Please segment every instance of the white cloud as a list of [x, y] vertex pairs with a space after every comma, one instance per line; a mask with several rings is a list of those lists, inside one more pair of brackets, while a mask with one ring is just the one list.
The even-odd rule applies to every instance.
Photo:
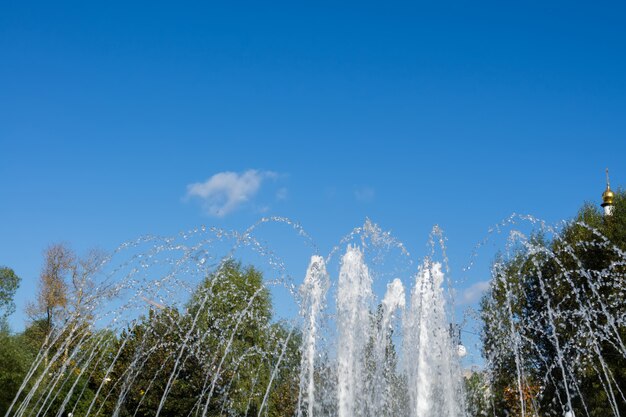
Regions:
[[242, 173], [231, 172], [229, 171], [217, 173], [204, 182], [187, 185], [186, 198], [196, 197], [202, 200], [205, 208], [210, 215], [218, 217], [223, 217], [236, 209], [243, 204], [247, 202], [257, 194], [264, 180], [269, 179], [275, 179], [279, 176], [275, 172], [269, 171], [248, 170]]
[[375, 196], [375, 190], [370, 187], [364, 186], [358, 188], [354, 190], [354, 195], [357, 200], [361, 202], [372, 202]]
[[478, 282], [467, 288], [461, 293], [460, 304], [473, 304], [479, 301], [482, 296], [484, 292], [488, 290], [490, 286], [490, 280]]

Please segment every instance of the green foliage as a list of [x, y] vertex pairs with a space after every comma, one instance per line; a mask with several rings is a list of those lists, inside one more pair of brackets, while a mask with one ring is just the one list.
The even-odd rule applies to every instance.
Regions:
[[466, 398], [466, 412], [468, 416], [485, 417], [492, 415], [490, 397], [489, 382], [486, 375], [482, 372], [473, 372], [464, 378]]
[[[120, 352], [112, 372], [108, 377], [113, 385], [111, 398], [124, 398], [121, 407], [121, 415], [153, 416], [160, 405], [161, 398], [168, 384], [169, 377], [174, 371], [176, 359], [180, 354], [184, 358], [183, 365], [177, 368], [178, 376], [176, 383], [172, 386], [163, 412], [167, 415], [187, 415], [193, 408], [197, 398], [201, 376], [199, 372], [200, 365], [191, 353], [190, 347], [181, 344], [185, 336], [184, 330], [180, 325], [180, 315], [175, 309], [154, 310], [150, 309], [148, 316], [124, 332], [116, 342], [114, 350]], [[118, 404], [114, 401], [109, 401], [104, 406], [104, 415], [112, 414]]]
[[19, 286], [20, 279], [13, 270], [7, 267], [0, 267], [0, 320], [4, 321], [5, 319], [15, 311], [15, 305], [13, 300], [15, 293]]
[[[6, 335], [2, 345], [7, 349], [3, 350], [2, 360], [7, 360], [7, 369], [12, 368], [14, 372], [1, 375], [10, 379], [6, 384], [7, 389], [4, 393], [9, 400], [5, 405], [8, 407], [13, 399], [18, 395], [18, 406], [30, 391], [37, 400], [28, 404], [25, 410], [31, 413], [46, 415], [55, 415], [62, 408], [73, 410], [79, 415], [84, 414], [93, 396], [88, 387], [89, 380], [86, 374], [82, 374], [77, 360], [90, 345], [89, 343], [81, 343], [86, 335], [84, 328], [72, 333], [61, 333], [51, 341], [45, 318], [29, 325], [22, 334], [12, 336]], [[25, 380], [24, 388], [19, 392], [24, 379], [31, 372], [30, 377]]]
[[[183, 313], [171, 308], [151, 309], [147, 315], [123, 332], [116, 344], [119, 355], [109, 378], [113, 381], [110, 398], [122, 398], [120, 415], [152, 416], [160, 406], [162, 415], [189, 415], [206, 410], [209, 416], [226, 415], [238, 416], [257, 415], [263, 408], [263, 415], [276, 417], [294, 414], [297, 399], [300, 335], [282, 324], [271, 322], [272, 306], [269, 292], [263, 283], [262, 273], [252, 267], [243, 268], [239, 262], [227, 261], [201, 283]], [[111, 414], [118, 404], [111, 402], [103, 405], [103, 415]]]
[[[606, 217], [593, 205], [584, 205], [574, 220], [550, 241], [541, 235], [535, 235], [515, 249], [508, 259], [497, 258], [493, 265], [494, 280], [490, 291], [482, 301], [481, 312], [484, 323], [484, 353], [490, 362], [492, 374], [491, 384], [496, 415], [521, 415], [524, 408], [526, 413], [562, 414], [561, 404], [566, 403], [568, 393], [576, 415], [613, 415], [626, 413], [626, 402], [619, 392], [626, 393], [626, 362], [622, 345], [626, 339], [626, 304], [624, 298], [626, 275], [626, 196], [624, 192], [617, 192], [613, 216]], [[613, 391], [615, 408], [611, 407], [606, 393]]]
[[16, 336], [10, 334], [6, 331], [0, 331], [0, 388], [0, 415], [4, 415], [7, 411], [36, 355], [36, 350], [31, 347], [24, 336], [20, 335]]
[[262, 274], [253, 267], [243, 269], [240, 263], [233, 261], [227, 261], [201, 284], [188, 306], [189, 318], [195, 321], [198, 334], [202, 336], [198, 341], [198, 345], [202, 351], [212, 353], [204, 362], [212, 365], [206, 371], [210, 373], [213, 368], [218, 372], [212, 377], [211, 385], [223, 386], [230, 394], [217, 401], [228, 401], [228, 407], [242, 414], [256, 414], [260, 408], [271, 373], [270, 364], [267, 352], [276, 348], [276, 335], [270, 325], [271, 315], [271, 301], [269, 292], [263, 284]]

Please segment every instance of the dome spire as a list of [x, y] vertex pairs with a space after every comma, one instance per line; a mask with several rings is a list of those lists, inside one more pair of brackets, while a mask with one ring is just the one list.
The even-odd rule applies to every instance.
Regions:
[[605, 216], [611, 216], [613, 212], [613, 207], [614, 193], [610, 188], [609, 171], [607, 167], [606, 172], [606, 184], [607, 182], [606, 189], [602, 195], [603, 202], [601, 205], [604, 209]]

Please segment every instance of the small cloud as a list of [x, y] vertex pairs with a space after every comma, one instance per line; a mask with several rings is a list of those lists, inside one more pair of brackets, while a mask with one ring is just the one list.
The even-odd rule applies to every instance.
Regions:
[[372, 202], [375, 196], [375, 190], [370, 187], [364, 186], [358, 188], [354, 190], [354, 195], [357, 200], [357, 201], [364, 202]]
[[490, 286], [490, 281], [488, 280], [486, 281], [481, 281], [474, 284], [468, 288], [464, 289], [459, 300], [460, 304], [468, 305], [473, 304], [479, 301], [484, 293], [484, 292], [488, 290]]
[[280, 201], [286, 200], [288, 196], [288, 191], [286, 187], [281, 187], [276, 193], [276, 199]]
[[229, 171], [217, 173], [204, 182], [194, 183], [187, 186], [186, 198], [199, 198], [208, 214], [218, 217], [223, 217], [230, 213], [245, 203], [251, 200], [257, 193], [265, 180], [278, 178], [278, 174], [271, 171], [248, 170], [242, 173], [231, 172]]

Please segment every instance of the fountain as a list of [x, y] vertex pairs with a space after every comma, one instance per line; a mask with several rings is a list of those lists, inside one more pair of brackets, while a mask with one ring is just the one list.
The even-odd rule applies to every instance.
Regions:
[[[394, 247], [410, 266], [411, 262], [402, 245], [369, 221], [345, 238], [327, 257], [312, 256], [303, 282], [297, 285], [281, 259], [253, 235], [259, 226], [271, 222], [291, 225], [306, 242], [310, 242], [301, 228], [285, 219], [266, 219], [243, 233], [201, 228], [173, 238], [146, 237], [121, 246], [102, 268], [100, 278], [92, 285], [87, 296], [74, 301], [42, 342], [42, 347], [6, 416], [188, 415], [193, 416], [235, 415], [360, 416], [461, 416], [463, 407], [460, 368], [448, 327], [442, 264], [426, 260], [414, 277], [403, 277], [412, 286], [407, 299], [401, 277], [392, 278], [379, 298], [376, 289], [384, 286], [368, 264], [366, 252], [372, 248]], [[290, 298], [297, 311], [285, 320], [272, 319], [271, 297], [280, 294], [281, 303]], [[235, 262], [235, 255], [270, 266], [263, 280], [260, 270]], [[335, 262], [339, 268], [337, 279], [332, 278], [326, 267]]]
[[[441, 231], [435, 228], [431, 237], [431, 253], [416, 267], [402, 244], [369, 221], [345, 237], [326, 257], [320, 256], [303, 228], [284, 218], [267, 218], [242, 233], [200, 228], [172, 238], [145, 237], [121, 246], [102, 267], [100, 277], [65, 309], [54, 327], [40, 341], [42, 346], [6, 416], [148, 416], [451, 417], [477, 415], [592, 415], [603, 405], [607, 415], [624, 415], [626, 376], [614, 370], [626, 368], [626, 315], [624, 307], [626, 254], [592, 227], [580, 222], [559, 231], [531, 218], [517, 218], [539, 226], [539, 234], [529, 236], [512, 229], [503, 255], [494, 263], [491, 288], [483, 303], [484, 332], [486, 363], [464, 380], [453, 297]], [[271, 224], [288, 225], [308, 248], [308, 267], [303, 279], [294, 279], [285, 263], [260, 237], [261, 226]], [[608, 262], [589, 268], [598, 250], [610, 253]], [[573, 231], [588, 234], [574, 244], [564, 236]], [[588, 384], [595, 384], [599, 397], [590, 398]], [[554, 244], [546, 246], [546, 234]]]
[[[464, 413], [459, 364], [450, 335], [443, 291], [443, 276], [441, 264], [427, 261], [420, 268], [410, 294], [410, 305], [408, 309], [404, 287], [400, 279], [395, 279], [387, 285], [386, 293], [377, 308], [372, 288], [372, 280], [360, 248], [349, 246], [342, 259], [338, 282], [336, 319], [337, 335], [335, 356], [330, 359], [316, 352], [316, 338], [323, 296], [329, 280], [322, 258], [313, 258], [303, 288], [309, 301], [304, 311], [308, 326], [305, 332], [305, 348], [302, 355], [303, 371], [300, 415], [375, 416], [459, 416]], [[402, 323], [398, 328], [403, 334], [401, 347], [403, 363], [398, 363], [392, 337], [394, 321], [402, 317]], [[337, 379], [316, 381], [315, 367], [333, 369]], [[327, 358], [321, 363], [316, 363], [316, 358]]]

